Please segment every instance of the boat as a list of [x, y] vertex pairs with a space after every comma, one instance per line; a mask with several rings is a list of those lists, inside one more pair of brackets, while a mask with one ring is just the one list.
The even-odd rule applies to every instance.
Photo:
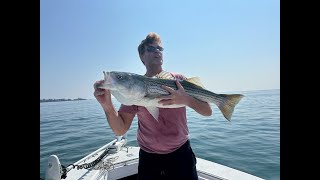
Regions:
[[[50, 155], [46, 167], [45, 180], [60, 180], [64, 179], [67, 180], [114, 180], [118, 179], [123, 180], [137, 179], [139, 156], [140, 147], [130, 146], [126, 146], [127, 141], [126, 136], [119, 136], [112, 141], [79, 160], [73, 164], [69, 165], [66, 167], [61, 164], [57, 155]], [[261, 178], [239, 170], [235, 169], [210, 161], [196, 157], [197, 161], [196, 166], [199, 180], [264, 180]]]

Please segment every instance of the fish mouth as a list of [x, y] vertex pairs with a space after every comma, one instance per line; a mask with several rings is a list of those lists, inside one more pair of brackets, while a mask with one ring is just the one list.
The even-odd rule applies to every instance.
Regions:
[[104, 84], [112, 84], [112, 79], [111, 74], [112, 73], [103, 71], [104, 75]]
[[111, 76], [111, 74], [112, 73], [103, 71], [104, 77], [104, 83], [102, 84], [98, 84], [97, 83], [96, 88], [104, 89], [108, 89], [110, 90], [114, 89], [113, 80]]

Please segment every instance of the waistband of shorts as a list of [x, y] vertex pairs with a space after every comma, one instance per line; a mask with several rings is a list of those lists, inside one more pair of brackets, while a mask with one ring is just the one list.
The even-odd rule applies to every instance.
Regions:
[[140, 148], [140, 152], [143, 153], [141, 154], [147, 157], [151, 157], [158, 158], [156, 157], [162, 158], [168, 156], [175, 156], [176, 154], [180, 154], [180, 153], [188, 151], [190, 148], [191, 150], [190, 142], [189, 138], [183, 145], [176, 150], [170, 153], [166, 154], [165, 154], [149, 153], [145, 151]]

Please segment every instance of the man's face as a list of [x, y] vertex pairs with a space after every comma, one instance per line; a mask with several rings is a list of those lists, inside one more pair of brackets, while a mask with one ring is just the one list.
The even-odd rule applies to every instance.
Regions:
[[151, 43], [153, 44], [145, 45], [145, 50], [144, 54], [141, 55], [141, 59], [144, 63], [146, 67], [151, 66], [161, 66], [163, 62], [162, 55], [162, 49], [163, 51], [162, 45], [156, 42]]

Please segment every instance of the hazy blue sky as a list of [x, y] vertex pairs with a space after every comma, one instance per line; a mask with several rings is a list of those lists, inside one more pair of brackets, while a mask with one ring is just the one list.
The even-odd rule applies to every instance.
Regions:
[[122, 71], [145, 74], [145, 67], [139, 59], [137, 48], [142, 39], [150, 32], [157, 32], [161, 37], [164, 48], [164, 70], [181, 73], [188, 77], [198, 76], [206, 88], [214, 92], [233, 92], [251, 90], [274, 89], [280, 89], [280, 0], [163, 0], [159, 1], [107, 0], [40, 0], [40, 98], [86, 98], [93, 99], [93, 86], [94, 82], [103, 78], [103, 71]]

